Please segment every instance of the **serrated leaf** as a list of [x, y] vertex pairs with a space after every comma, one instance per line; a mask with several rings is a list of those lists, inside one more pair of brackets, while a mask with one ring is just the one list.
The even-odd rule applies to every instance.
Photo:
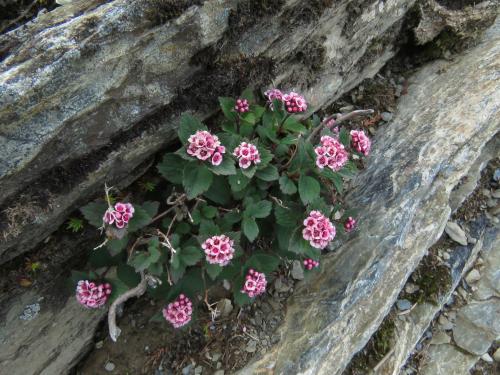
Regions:
[[277, 222], [280, 226], [287, 227], [294, 227], [299, 224], [302, 218], [303, 214], [303, 208], [298, 204], [294, 204], [287, 202], [284, 204], [287, 208], [282, 207], [275, 203], [274, 214]]
[[250, 179], [254, 176], [256, 171], [257, 171], [257, 166], [255, 165], [253, 165], [249, 167], [244, 169], [242, 168], [239, 169], [243, 175]]
[[106, 246], [109, 252], [112, 256], [114, 256], [118, 254], [124, 249], [125, 249], [127, 245], [129, 240], [127, 235], [120, 239], [112, 239], [107, 242]]
[[157, 214], [159, 206], [159, 202], [155, 201], [146, 201], [142, 203], [141, 207], [147, 212], [149, 216], [153, 217]]
[[215, 280], [220, 273], [221, 273], [223, 269], [224, 268], [216, 264], [206, 264], [205, 268], [207, 273], [212, 280]]
[[196, 264], [200, 260], [203, 258], [203, 254], [200, 248], [198, 247], [193, 246], [189, 246], [187, 247], [183, 247], [180, 252], [180, 258], [182, 262], [183, 263], [188, 266], [192, 266]]
[[343, 191], [343, 180], [341, 175], [329, 169], [325, 168], [321, 173], [321, 175], [329, 179], [334, 185], [336, 190], [341, 194]]
[[349, 146], [350, 142], [350, 136], [348, 130], [344, 127], [342, 127], [339, 133], [339, 140], [345, 147]]
[[213, 180], [213, 175], [208, 168], [204, 165], [198, 165], [192, 166], [188, 165], [184, 168], [183, 175], [183, 185], [188, 199], [192, 199], [208, 190]]
[[294, 182], [285, 174], [284, 174], [280, 177], [279, 181], [279, 185], [281, 190], [284, 194], [291, 195], [295, 194], [297, 192], [297, 188]]
[[216, 203], [220, 205], [224, 206], [228, 205], [231, 201], [231, 190], [230, 186], [228, 182], [228, 178], [223, 176], [214, 176], [213, 181], [208, 191], [202, 194], [203, 196]]
[[297, 227], [293, 232], [291, 237], [290, 238], [289, 247], [289, 251], [299, 254], [304, 254], [313, 247], [305, 240], [304, 239], [302, 235], [302, 227]]
[[235, 111], [236, 100], [234, 98], [224, 97], [219, 97], [219, 102], [221, 109], [223, 112], [226, 118], [232, 121], [236, 121], [237, 115]]
[[299, 179], [298, 188], [300, 197], [302, 201], [306, 205], [314, 200], [319, 197], [320, 193], [320, 185], [318, 181], [312, 177], [308, 176], [301, 175]]
[[103, 201], [98, 201], [94, 202], [90, 202], [85, 206], [79, 209], [87, 221], [92, 225], [98, 228], [103, 225], [103, 217], [108, 207], [107, 203]]
[[269, 163], [270, 162], [272, 161], [273, 157], [272, 153], [264, 147], [260, 145], [257, 146], [259, 152], [261, 161], [258, 165], [258, 168], [261, 169], [265, 168]]
[[126, 264], [120, 264], [117, 268], [117, 277], [125, 284], [130, 287], [134, 287], [138, 285], [140, 283], [141, 279], [140, 275], [136, 272], [134, 268]]
[[175, 232], [179, 234], [183, 235], [187, 234], [191, 232], [191, 225], [186, 222], [179, 222], [181, 223], [177, 223], [175, 227]]
[[233, 294], [233, 298], [235, 302], [238, 306], [243, 306], [252, 302], [253, 300], [247, 294], [243, 293], [239, 290], [235, 290]]
[[112, 291], [109, 297], [108, 302], [110, 304], [112, 304], [118, 297], [126, 292], [130, 289], [126, 284], [119, 279], [117, 278], [113, 278], [109, 277], [105, 279], [108, 283], [110, 283], [112, 287]]
[[106, 248], [100, 248], [92, 251], [89, 257], [89, 262], [94, 268], [107, 267], [114, 265], [118, 263], [118, 259], [110, 254], [109, 253]]
[[331, 208], [322, 197], [319, 197], [316, 199], [308, 205], [308, 210], [310, 211], [314, 210], [319, 211], [324, 214], [324, 215], [329, 216], [330, 210]]
[[214, 218], [217, 214], [217, 208], [213, 206], [207, 205], [205, 205], [201, 207], [201, 212], [204, 217], [208, 219], [210, 219]]
[[244, 175], [243, 174], [239, 168], [237, 172], [235, 175], [229, 176], [228, 180], [232, 191], [237, 192], [241, 191], [246, 188], [250, 181], [250, 179]]
[[138, 252], [132, 257], [130, 261], [130, 265], [134, 267], [137, 272], [143, 271], [149, 268], [152, 264], [157, 262], [160, 259], [161, 253], [159, 249], [159, 242], [157, 237], [152, 237], [148, 244], [148, 252]]
[[212, 236], [220, 234], [220, 230], [216, 224], [213, 221], [202, 219], [200, 224], [199, 233], [200, 237], [201, 237], [205, 239]]
[[284, 121], [283, 127], [284, 129], [293, 133], [305, 133], [307, 129], [306, 128], [306, 127], [299, 122], [295, 117], [291, 116]]
[[241, 214], [237, 212], [229, 212], [224, 215], [219, 221], [220, 228], [222, 232], [226, 232], [231, 230], [233, 225], [241, 221]]
[[173, 153], [169, 153], [164, 156], [162, 160], [157, 166], [159, 173], [166, 179], [172, 183], [177, 184], [182, 184], [182, 176], [186, 161], [178, 155]]
[[259, 231], [258, 225], [253, 217], [244, 217], [242, 221], [242, 228], [243, 232], [249, 241], [252, 242], [255, 240], [258, 235]]
[[271, 201], [263, 200], [256, 203], [253, 203], [247, 206], [244, 212], [244, 215], [248, 217], [260, 218], [264, 218], [270, 215], [272, 209], [272, 205]]
[[269, 165], [263, 169], [257, 170], [256, 175], [259, 179], [263, 180], [268, 182], [278, 180], [279, 178], [279, 174], [277, 168], [273, 165]]
[[234, 164], [234, 160], [229, 156], [228, 155], [224, 155], [221, 164], [217, 165], [218, 166], [210, 165], [208, 167], [211, 171], [217, 175], [224, 175], [222, 176], [232, 175], [236, 174], [236, 169]]
[[273, 271], [278, 267], [280, 263], [280, 259], [276, 256], [268, 254], [262, 253], [256, 253], [251, 256], [245, 264], [245, 268], [252, 268], [258, 272], [262, 272], [266, 274], [270, 274]]
[[183, 114], [181, 118], [178, 134], [179, 138], [183, 144], [187, 143], [189, 137], [194, 134], [199, 130], [207, 130], [206, 126], [193, 116], [189, 114]]
[[254, 96], [253, 91], [251, 88], [247, 88], [242, 92], [241, 97], [242, 98], [246, 99], [250, 102], [256, 101]]

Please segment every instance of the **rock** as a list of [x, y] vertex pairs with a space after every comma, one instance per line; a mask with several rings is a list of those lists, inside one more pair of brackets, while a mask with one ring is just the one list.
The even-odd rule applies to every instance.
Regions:
[[109, 372], [115, 371], [113, 370], [117, 367], [116, 366], [113, 362], [107, 362], [105, 366], [105, 370]]
[[446, 224], [445, 231], [451, 239], [460, 244], [463, 246], [467, 246], [468, 241], [465, 233], [462, 229], [457, 223], [450, 221]]
[[196, 370], [194, 371], [196, 375], [199, 375], [203, 373], [203, 368], [202, 366], [198, 366], [194, 369]]
[[103, 347], [104, 343], [101, 339], [100, 341], [96, 342], [95, 347], [97, 349], [101, 349]]
[[[299, 284], [287, 306], [285, 317], [280, 328], [281, 340], [263, 356], [240, 370], [237, 374], [282, 373], [341, 374], [354, 354], [361, 350], [380, 324], [399, 294], [409, 276], [432, 244], [440, 237], [452, 210], [449, 205], [450, 193], [460, 182], [481, 155], [482, 150], [493, 138], [499, 127], [500, 88], [497, 81], [497, 58], [500, 51], [500, 19], [476, 47], [459, 56], [443, 70], [441, 61], [429, 64], [409, 79], [408, 94], [402, 96], [390, 125], [376, 135], [372, 152], [364, 170], [352, 181], [353, 189], [345, 199], [351, 206], [362, 208], [359, 214], [360, 222], [370, 223], [335, 251], [322, 258], [323, 268], [329, 271], [315, 274], [309, 282]], [[479, 81], [476, 77], [488, 77]]]
[[438, 319], [438, 321], [441, 326], [443, 330], [451, 330], [453, 327], [453, 323], [450, 322], [444, 315], [440, 315]]
[[[358, 12], [351, 10], [358, 0], [316, 2], [312, 5], [302, 2], [279, 1], [270, 11], [262, 11], [254, 5], [231, 0], [181, 1], [173, 13], [160, 7], [170, 7], [170, 2], [117, 0], [111, 1], [89, 0], [58, 8], [0, 37], [2, 60], [0, 66], [0, 123], [4, 124], [0, 138], [0, 199], [1, 223], [12, 221], [12, 229], [0, 228], [7, 237], [0, 244], [0, 264], [28, 250], [59, 227], [74, 209], [97, 194], [101, 195], [104, 182], [123, 189], [145, 171], [152, 155], [173, 142], [180, 114], [189, 110], [201, 118], [207, 118], [217, 109], [217, 96], [237, 96], [248, 86], [265, 89], [272, 84], [298, 88], [307, 98], [312, 107], [319, 109], [329, 104], [366, 78], [374, 76], [396, 52], [401, 38], [402, 21], [416, 0], [394, 0], [388, 5], [371, 4]], [[30, 212], [19, 219], [7, 213], [13, 207]], [[163, 12], [177, 14], [176, 19], [165, 19]]]
[[443, 331], [440, 331], [433, 335], [433, 336], [430, 342], [431, 345], [436, 345], [447, 344], [451, 342], [451, 340], [450, 336]]
[[473, 367], [477, 360], [477, 357], [460, 351], [459, 349], [449, 344], [443, 344], [441, 345], [433, 345], [429, 348], [428, 355], [423, 367], [418, 372], [419, 375], [439, 375], [462, 374], [469, 374], [469, 370]]
[[294, 260], [292, 266], [291, 275], [293, 279], [298, 280], [303, 280], [304, 278], [304, 271], [301, 262], [298, 260]]
[[493, 355], [493, 357], [496, 362], [500, 362], [500, 348], [496, 349], [496, 350]]
[[491, 193], [490, 190], [486, 189], [482, 188], [484, 189], [481, 189], [481, 194], [487, 198], [490, 198], [491, 197]]
[[193, 368], [193, 366], [194, 365], [190, 364], [186, 366], [182, 369], [182, 375], [189, 375], [191, 372]]
[[491, 364], [492, 363], [494, 362], [492, 357], [487, 353], [486, 353], [482, 355], [481, 358], [484, 361]]
[[339, 109], [341, 113], [346, 113], [350, 112], [354, 110], [354, 106], [353, 105], [350, 105], [342, 107]]
[[476, 269], [474, 269], [470, 271], [465, 278], [465, 279], [468, 284], [472, 284], [475, 283], [480, 280], [481, 276], [478, 270]]
[[420, 290], [420, 287], [414, 283], [408, 282], [405, 286], [405, 292], [409, 294], [412, 294]]
[[396, 302], [397, 308], [401, 311], [409, 310], [412, 306], [412, 303], [409, 301], [405, 299], [401, 300], [399, 300]]
[[250, 340], [247, 344], [245, 348], [245, 351], [249, 353], [254, 353], [256, 351], [257, 345], [257, 341], [253, 340]]
[[225, 317], [229, 316], [233, 309], [233, 306], [231, 300], [224, 298], [217, 303], [216, 307], [219, 312], [220, 312], [220, 316]]
[[222, 353], [214, 353], [211, 358], [212, 362], [218, 362], [222, 355], [220, 354]]
[[458, 346], [472, 354], [481, 356], [487, 351], [494, 340], [500, 338], [500, 301], [494, 300], [470, 303], [458, 309], [456, 324], [453, 330], [453, 338]]
[[496, 169], [494, 172], [493, 179], [494, 181], [499, 182], [500, 182], [500, 169]]
[[216, 371], [215, 371], [213, 375], [224, 375], [225, 373], [225, 371], [223, 370], [218, 370]]
[[286, 283], [286, 280], [283, 280], [279, 277], [275, 279], [274, 286], [275, 290], [279, 293], [286, 293], [286, 292], [290, 291], [293, 286]]
[[392, 120], [393, 116], [393, 114], [389, 112], [382, 112], [381, 115], [382, 120], [386, 122], [388, 122]]

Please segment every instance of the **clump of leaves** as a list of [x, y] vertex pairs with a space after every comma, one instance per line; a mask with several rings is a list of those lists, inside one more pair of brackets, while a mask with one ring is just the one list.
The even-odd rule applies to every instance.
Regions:
[[71, 218], [70, 218], [67, 224], [67, 229], [72, 231], [72, 232], [76, 233], [83, 229], [84, 224], [82, 219], [73, 217]]
[[[135, 213], [125, 228], [109, 230], [103, 223], [103, 215], [111, 206], [111, 200], [91, 202], [80, 210], [91, 225], [106, 230], [107, 240], [91, 252], [90, 263], [94, 268], [116, 267], [116, 277], [102, 277], [113, 286], [113, 297], [135, 287], [149, 277], [150, 285], [146, 290], [152, 297], [171, 302], [182, 293], [194, 301], [197, 295], [203, 296], [208, 309], [207, 290], [212, 284], [230, 281], [235, 302], [240, 305], [252, 302], [248, 295], [242, 291], [249, 272], [257, 271], [265, 276], [267, 281], [272, 280], [273, 273], [284, 261], [310, 259], [319, 260], [322, 252], [303, 238], [304, 221], [312, 211], [318, 211], [337, 226], [337, 233], [343, 232], [343, 223], [353, 212], [335, 215], [342, 207], [338, 198], [345, 179], [352, 178], [356, 171], [356, 165], [349, 159], [340, 169], [318, 168], [315, 147], [322, 135], [335, 138], [340, 146], [361, 157], [352, 147], [349, 132], [344, 128], [332, 129], [345, 119], [372, 111], [330, 117], [323, 122], [310, 110], [299, 115], [287, 112], [287, 102], [275, 99], [263, 106], [258, 104], [250, 90], [246, 90], [239, 99], [219, 98], [224, 117], [219, 130], [212, 135], [204, 124], [190, 114], [182, 116], [178, 132], [182, 147], [175, 152], [166, 154], [157, 167], [158, 171], [172, 186], [164, 204], [159, 202], [134, 202]], [[221, 235], [231, 249], [219, 261], [209, 240]], [[255, 154], [251, 159], [242, 161], [248, 151]], [[302, 97], [292, 93], [297, 101]], [[206, 245], [210, 247], [210, 259]]]

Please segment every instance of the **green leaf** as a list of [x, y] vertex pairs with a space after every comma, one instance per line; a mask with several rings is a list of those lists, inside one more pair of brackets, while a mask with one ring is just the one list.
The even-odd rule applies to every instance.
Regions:
[[153, 217], [157, 214], [159, 206], [159, 202], [153, 201], [146, 201], [140, 206], [146, 211], [149, 216]]
[[193, 166], [186, 165], [183, 172], [183, 185], [187, 195], [188, 199], [192, 199], [208, 190], [213, 180], [213, 175], [208, 168], [204, 165], [197, 164]]
[[320, 185], [318, 181], [312, 177], [308, 176], [301, 175], [299, 179], [298, 188], [300, 197], [303, 203], [307, 204], [313, 201], [320, 196]]
[[262, 200], [262, 201], [248, 205], [244, 213], [245, 216], [257, 218], [264, 218], [270, 215], [272, 208], [272, 204], [271, 202], [266, 200]]
[[152, 237], [148, 244], [148, 252], [138, 252], [132, 257], [130, 261], [130, 265], [134, 267], [137, 272], [143, 271], [149, 268], [152, 264], [157, 262], [160, 259], [161, 253], [159, 249], [159, 241], [157, 237]]
[[235, 290], [233, 293], [233, 298], [235, 302], [238, 306], [243, 306], [248, 304], [252, 302], [253, 300], [247, 294], [243, 293], [239, 290]]
[[208, 219], [210, 219], [214, 218], [217, 214], [217, 208], [213, 206], [207, 205], [205, 205], [201, 207], [201, 212], [204, 217]]
[[[191, 232], [191, 225], [186, 222], [180, 222], [176, 224], [175, 228], [175, 232], [181, 235], [183, 235], [187, 234]], [[167, 227], [168, 229], [168, 226]]]
[[95, 268], [106, 267], [114, 265], [118, 263], [120, 261], [116, 258], [118, 257], [114, 257], [104, 248], [100, 248], [92, 251], [89, 257], [89, 263]]
[[266, 274], [270, 274], [273, 271], [278, 267], [280, 263], [280, 259], [276, 256], [271, 255], [263, 253], [257, 253], [253, 254], [245, 264], [245, 268], [252, 268], [259, 272], [262, 272]]
[[217, 165], [218, 166], [210, 165], [208, 167], [211, 171], [217, 175], [232, 175], [236, 174], [236, 169], [234, 163], [234, 159], [229, 156], [224, 156], [222, 161], [221, 164]]
[[289, 246], [289, 251], [299, 254], [306, 254], [312, 247], [309, 243], [308, 241], [304, 240], [303, 236], [302, 235], [302, 229], [303, 228], [299, 227], [294, 230], [290, 239]]
[[264, 107], [257, 105], [252, 105], [251, 104], [250, 109], [255, 115], [258, 121], [261, 117], [262, 117], [265, 112], [265, 107]]
[[347, 147], [350, 143], [350, 136], [348, 130], [344, 127], [342, 127], [339, 133], [339, 139], [342, 144]]
[[256, 175], [259, 179], [266, 181], [274, 181], [279, 179], [279, 174], [277, 168], [273, 165], [269, 165], [263, 169], [257, 170]]
[[273, 157], [272, 153], [268, 150], [262, 146], [258, 145], [257, 147], [259, 152], [261, 161], [258, 165], [259, 169], [263, 169], [265, 167], [272, 161]]
[[231, 189], [227, 178], [223, 176], [219, 176], [215, 175], [213, 181], [208, 191], [202, 194], [210, 200], [220, 205], [225, 206], [229, 204], [231, 200]]
[[183, 263], [188, 266], [192, 266], [196, 264], [200, 260], [203, 258], [203, 254], [200, 248], [198, 247], [193, 246], [189, 246], [181, 249], [180, 254], [180, 258]]
[[250, 179], [254, 176], [256, 171], [257, 171], [257, 166], [255, 165], [253, 165], [245, 169], [242, 169], [244, 168], [239, 169], [243, 175]]
[[220, 228], [222, 232], [226, 232], [231, 230], [233, 225], [241, 221], [241, 214], [237, 212], [233, 211], [233, 212], [226, 213], [219, 221]]
[[199, 235], [205, 239], [212, 236], [220, 234], [220, 230], [218, 227], [213, 221], [207, 220], [202, 219], [200, 225], [199, 231]]
[[218, 275], [222, 272], [223, 269], [224, 268], [216, 264], [209, 264], [207, 263], [205, 267], [206, 270], [208, 275], [209, 275], [212, 280], [215, 280]]
[[118, 297], [129, 290], [129, 287], [123, 282], [120, 279], [116, 278], [106, 278], [106, 281], [111, 284], [112, 287], [112, 291], [110, 296], [109, 297], [108, 303], [112, 304]]
[[282, 207], [277, 204], [275, 204], [274, 214], [277, 222], [280, 226], [287, 227], [294, 227], [298, 225], [303, 219], [304, 212], [304, 208], [299, 204], [294, 204], [290, 202], [283, 202], [286, 208]]
[[258, 226], [255, 220], [255, 218], [249, 217], [244, 217], [242, 221], [242, 228], [243, 232], [250, 242], [253, 242], [256, 238], [258, 236], [259, 230]]
[[[289, 172], [301, 172], [305, 171], [314, 167], [314, 149], [310, 143], [306, 143], [301, 137], [297, 145], [298, 149], [288, 169]], [[312, 157], [310, 156], [312, 151]]]
[[286, 120], [283, 125], [284, 129], [293, 133], [305, 133], [307, 129], [306, 128], [306, 127], [299, 122], [295, 117], [291, 116], [286, 119]]
[[243, 174], [240, 169], [238, 169], [236, 174], [231, 176], [228, 178], [231, 189], [233, 192], [237, 192], [241, 191], [246, 188], [248, 184], [251, 180]]
[[112, 256], [114, 256], [118, 254], [124, 249], [125, 249], [127, 245], [129, 240], [127, 235], [126, 235], [121, 239], [112, 239], [107, 242], [106, 246], [109, 252]]
[[206, 126], [193, 116], [189, 114], [183, 114], [181, 118], [178, 134], [179, 138], [183, 144], [187, 143], [189, 137], [194, 134], [199, 130], [207, 130]]
[[329, 216], [329, 213], [331, 208], [322, 197], [319, 197], [316, 199], [308, 205], [308, 211], [316, 210], [322, 212], [324, 215]]
[[98, 228], [103, 225], [103, 217], [108, 207], [107, 203], [103, 201], [94, 201], [96, 202], [91, 202], [85, 206], [79, 209], [87, 221], [92, 225]]
[[284, 174], [280, 177], [279, 181], [279, 185], [281, 190], [284, 194], [291, 195], [295, 194], [297, 192], [297, 188], [294, 182], [285, 174]]
[[251, 125], [255, 125], [257, 119], [254, 113], [250, 112], [248, 112], [241, 115], [240, 115], [243, 121]]
[[219, 97], [219, 100], [220, 106], [226, 118], [230, 120], [235, 121], [237, 117], [237, 114], [234, 108], [236, 104], [236, 100], [233, 98], [223, 97]]
[[319, 174], [327, 178], [334, 184], [336, 190], [341, 194], [343, 190], [343, 181], [342, 176], [338, 173], [334, 172], [331, 170], [327, 168], [326, 168]]
[[[142, 205], [134, 205], [135, 212], [132, 218], [129, 223], [127, 228], [129, 232], [133, 232], [138, 230], [148, 225], [152, 221], [153, 216], [156, 212], [152, 212], [155, 211], [151, 201], [149, 205], [147, 201]], [[157, 210], [158, 205], [155, 209]], [[154, 213], [152, 215], [149, 213]]]
[[178, 155], [173, 153], [169, 153], [164, 156], [162, 160], [157, 166], [159, 173], [166, 179], [172, 183], [177, 184], [182, 184], [182, 176], [186, 161]]
[[117, 268], [117, 277], [125, 284], [130, 287], [134, 287], [138, 285], [140, 283], [141, 279], [140, 275], [136, 272], [134, 268], [126, 264], [120, 264]]
[[242, 98], [246, 99], [250, 102], [254, 102], [255, 100], [254, 93], [253, 95], [253, 91], [251, 88], [247, 88], [242, 92], [241, 97]]

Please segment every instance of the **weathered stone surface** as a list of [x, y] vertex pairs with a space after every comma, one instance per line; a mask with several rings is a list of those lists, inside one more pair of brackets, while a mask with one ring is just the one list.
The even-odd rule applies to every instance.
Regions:
[[449, 235], [451, 239], [460, 244], [464, 246], [468, 245], [467, 244], [467, 238], [465, 233], [461, 227], [455, 222], [451, 221], [450, 221], [446, 224], [445, 228], [445, 232]]
[[[7, 374], [39, 374], [48, 375], [68, 373], [73, 366], [77, 364], [81, 357], [92, 344], [94, 334], [101, 319], [106, 313], [106, 309], [90, 310], [84, 310], [77, 302], [73, 295], [69, 297], [59, 294], [55, 296], [44, 295], [29, 291], [13, 301], [9, 301], [9, 307], [0, 324], [0, 356], [1, 372]], [[37, 302], [40, 306], [40, 310], [36, 316], [28, 320], [19, 319], [26, 306]]]
[[454, 346], [449, 344], [442, 344], [444, 345], [431, 346], [425, 366], [420, 370], [420, 374], [425, 375], [448, 375], [452, 374], [457, 375], [469, 375], [469, 371], [477, 361], [478, 357], [468, 354], [462, 352]]
[[0, 64], [0, 191], [0, 233], [4, 239], [0, 244], [0, 263], [28, 250], [61, 224], [69, 212], [101, 190], [104, 181], [117, 186], [127, 185], [124, 177], [144, 171], [149, 156], [171, 142], [181, 112], [190, 110], [205, 118], [217, 108], [217, 96], [234, 96], [251, 83], [261, 90], [272, 83], [301, 90], [316, 109], [329, 103], [367, 77], [374, 75], [395, 52], [402, 19], [416, 0], [360, 0], [300, 2], [293, 0], [276, 1], [273, 6], [262, 10], [258, 2], [247, 0], [220, 0], [165, 2], [161, 1], [94, 0], [76, 2], [39, 17], [31, 23], [0, 37], [0, 48], [4, 60]]
[[493, 341], [500, 338], [500, 302], [493, 300], [469, 303], [458, 311], [456, 325], [453, 330], [453, 335], [455, 343], [463, 349], [473, 354], [482, 355], [488, 350]]
[[498, 22], [479, 45], [451, 63], [437, 62], [426, 67], [410, 79], [408, 95], [403, 96], [391, 124], [386, 129], [382, 137], [376, 139], [367, 169], [355, 180], [353, 193], [347, 198], [350, 203], [363, 208], [360, 218], [360, 231], [334, 254], [324, 259], [323, 266], [330, 271], [315, 276], [314, 280], [298, 287], [288, 306], [284, 324], [281, 329], [282, 340], [264, 356], [242, 370], [242, 374], [274, 373], [329, 374], [340, 374], [354, 353], [364, 346], [393, 304], [405, 282], [431, 244], [442, 234], [450, 213], [449, 200], [451, 191], [480, 155], [483, 148], [498, 132], [500, 121], [500, 89], [497, 82], [500, 77], [500, 22]]

